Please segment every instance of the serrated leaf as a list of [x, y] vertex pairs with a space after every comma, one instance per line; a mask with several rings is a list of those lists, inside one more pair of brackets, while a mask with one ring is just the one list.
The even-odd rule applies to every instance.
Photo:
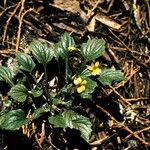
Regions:
[[92, 95], [91, 95], [94, 91], [97, 86], [97, 83], [89, 78], [83, 78], [87, 81], [87, 85], [86, 83], [85, 88], [86, 88], [85, 91], [80, 94], [81, 97], [85, 99], [91, 99], [92, 97]]
[[28, 91], [26, 87], [22, 84], [18, 84], [14, 86], [13, 86], [10, 91], [9, 94], [13, 99], [19, 102], [24, 102], [26, 99], [28, 95]]
[[69, 111], [66, 111], [62, 114], [64, 118], [66, 121], [67, 128], [68, 127], [72, 129], [74, 128], [75, 129], [79, 130], [81, 133], [81, 137], [85, 139], [87, 142], [89, 139], [92, 131], [91, 127], [92, 125], [89, 119], [89, 118], [83, 116], [78, 114], [75, 112], [71, 110], [67, 110]]
[[15, 109], [17, 110], [13, 110], [5, 114], [0, 117], [0, 127], [1, 129], [10, 130], [14, 130], [18, 129], [23, 125], [27, 123], [28, 123], [28, 118], [27, 120], [24, 112], [24, 111], [20, 109]]
[[17, 61], [20, 69], [30, 72], [32, 72], [33, 68], [34, 70], [35, 64], [31, 57], [28, 55], [22, 52], [17, 52], [16, 55]]
[[65, 117], [64, 119], [62, 115], [55, 115], [57, 116], [52, 116], [48, 118], [49, 122], [49, 123], [53, 124], [55, 128], [66, 128], [67, 127]]
[[59, 115], [49, 117], [49, 119], [48, 119], [50, 123], [54, 125], [54, 127], [64, 128], [68, 127], [72, 129], [76, 129], [80, 131], [81, 133], [81, 137], [85, 139], [87, 141], [89, 140], [91, 133], [92, 129], [91, 128], [92, 125], [89, 119], [88, 118], [78, 114], [75, 112], [71, 110], [67, 110], [69, 111], [66, 111]]
[[63, 33], [65, 34], [63, 35], [60, 42], [55, 45], [55, 54], [56, 52], [55, 56], [58, 57], [60, 56], [61, 57], [64, 59], [68, 58], [69, 52], [68, 48], [70, 47], [74, 47], [75, 45], [74, 39], [67, 33]]
[[13, 76], [11, 70], [9, 68], [2, 66], [0, 66], [0, 79], [1, 81], [5, 81], [6, 82], [12, 86], [13, 86], [13, 81], [12, 80]]
[[48, 47], [49, 46], [45, 43], [43, 43], [39, 41], [34, 41], [30, 43], [29, 48], [32, 52], [33, 56], [37, 59], [38, 62], [44, 65], [45, 65], [52, 60], [53, 56], [54, 56], [53, 49]]
[[97, 39], [91, 39], [93, 40], [88, 40], [88, 41], [87, 43], [83, 43], [81, 47], [80, 53], [82, 57], [83, 57], [85, 62], [86, 62], [94, 60], [99, 57], [104, 53], [105, 49], [105, 42], [103, 40]]
[[124, 80], [124, 78], [123, 74], [120, 70], [110, 69], [106, 69], [102, 70], [102, 71], [98, 79], [103, 85], [111, 85], [113, 81], [115, 82]]

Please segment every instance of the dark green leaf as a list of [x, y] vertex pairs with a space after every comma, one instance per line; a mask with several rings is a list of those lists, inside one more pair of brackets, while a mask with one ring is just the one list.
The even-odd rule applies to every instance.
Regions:
[[12, 102], [13, 101], [9, 99], [5, 99], [7, 100], [3, 101], [3, 107], [5, 107], [6, 108], [11, 106]]
[[32, 43], [31, 41], [29, 48], [32, 52], [34, 56], [38, 61], [40, 63], [44, 65], [45, 65], [50, 61], [51, 61], [54, 55], [53, 49], [48, 47], [49, 46], [45, 43], [43, 43], [39, 41], [33, 41]]
[[83, 57], [85, 62], [86, 62], [94, 60], [99, 57], [104, 53], [105, 49], [105, 42], [103, 40], [97, 39], [91, 39], [93, 40], [89, 40], [87, 41], [89, 42], [85, 43], [82, 44], [80, 52], [82, 57]]
[[31, 57], [28, 55], [22, 52], [17, 52], [16, 55], [17, 61], [20, 69], [30, 72], [32, 72], [33, 68], [34, 70], [35, 64]]
[[49, 122], [50, 123], [54, 125], [54, 127], [59, 128], [66, 128], [67, 126], [66, 127], [66, 122], [65, 117], [64, 119], [62, 115], [55, 115], [57, 116], [52, 116], [48, 118]]
[[92, 76], [91, 75], [91, 71], [90, 71], [87, 69], [86, 69], [82, 71], [80, 75], [81, 76], [85, 78], [86, 77]]
[[18, 85], [13, 86], [10, 91], [9, 94], [13, 99], [19, 102], [24, 102], [26, 99], [28, 95], [28, 91], [26, 87], [25, 86], [21, 84], [16, 84]]
[[87, 141], [89, 140], [91, 133], [92, 129], [91, 128], [92, 125], [89, 119], [88, 118], [78, 114], [75, 112], [71, 110], [67, 110], [69, 111], [65, 111], [63, 114], [62, 113], [64, 120], [65, 118], [66, 126], [72, 129], [74, 128], [75, 129], [79, 130], [81, 132], [81, 136]]
[[13, 76], [11, 70], [9, 68], [2, 66], [0, 66], [0, 80], [4, 81], [11, 85], [12, 87], [13, 85], [13, 81], [12, 80]]
[[111, 85], [113, 81], [115, 82], [124, 80], [124, 78], [123, 74], [120, 70], [110, 69], [106, 69], [102, 70], [102, 71], [98, 79], [99, 79], [100, 82], [104, 85]]
[[68, 58], [69, 52], [68, 48], [70, 47], [74, 47], [75, 45], [74, 39], [67, 33], [65, 33], [62, 37], [60, 42], [55, 45], [55, 52], [53, 53], [56, 53], [55, 56], [58, 57], [60, 56], [61, 57], [64, 59]]
[[18, 129], [23, 125], [29, 122], [28, 121], [26, 118], [24, 111], [20, 110], [22, 109], [16, 109], [18, 110], [13, 110], [5, 114], [0, 117], [0, 127], [1, 129], [10, 130], [14, 130]]
[[43, 94], [43, 90], [41, 89], [33, 89], [31, 92], [31, 94], [35, 97], [39, 97]]
[[45, 104], [41, 107], [36, 109], [35, 110], [32, 115], [32, 119], [36, 119], [40, 117], [45, 113], [50, 111], [48, 106], [49, 105]]
[[68, 127], [72, 129], [76, 129], [80, 131], [81, 132], [81, 136], [87, 141], [88, 141], [91, 134], [92, 129], [91, 128], [92, 125], [89, 119], [83, 116], [78, 114], [75, 112], [71, 110], [67, 110], [69, 111], [66, 111], [62, 114], [54, 116], [49, 117], [49, 119], [48, 119], [50, 123], [54, 125], [54, 127], [59, 128], [64, 128]]
[[80, 94], [81, 97], [85, 99], [91, 99], [92, 97], [91, 96], [93, 95], [91, 95], [94, 91], [97, 86], [97, 83], [89, 78], [84, 78], [87, 82], [88, 83], [84, 86], [86, 87], [85, 91]]
[[53, 104], [57, 106], [58, 105], [62, 105], [70, 108], [72, 105], [72, 100], [65, 101], [60, 98], [53, 98]]

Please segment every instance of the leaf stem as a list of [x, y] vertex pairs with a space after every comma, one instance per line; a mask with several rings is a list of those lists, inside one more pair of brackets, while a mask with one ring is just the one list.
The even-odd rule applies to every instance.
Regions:
[[33, 79], [35, 84], [37, 85], [37, 81], [35, 75], [34, 75], [31, 73], [29, 73], [30, 75]]
[[7, 82], [12, 88], [14, 85], [14, 84], [11, 80], [7, 80]]
[[22, 73], [26, 79], [26, 80], [29, 85], [30, 90], [32, 90], [32, 87], [28, 77], [24, 72], [20, 70], [20, 73]]

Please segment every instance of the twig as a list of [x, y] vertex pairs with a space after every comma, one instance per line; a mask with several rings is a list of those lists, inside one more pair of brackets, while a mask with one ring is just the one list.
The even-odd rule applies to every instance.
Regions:
[[[42, 148], [42, 144], [45, 138], [45, 121], [43, 121], [42, 125], [42, 129], [41, 133], [37, 135], [38, 134], [35, 134], [35, 138], [37, 143], [38, 143], [39, 147]], [[40, 138], [37, 137], [40, 136]]]
[[19, 2], [16, 7], [12, 13], [9, 17], [6, 23], [4, 30], [3, 37], [2, 44], [3, 46], [6, 38], [7, 30], [7, 29], [10, 21], [12, 17], [13, 17], [20, 6], [21, 2]]
[[148, 12], [148, 16], [149, 20], [148, 18], [149, 22], [149, 27], [150, 25], [150, 7], [149, 0], [146, 0], [147, 6], [148, 10], [147, 8]]
[[4, 0], [4, 8], [8, 7], [7, 6], [7, 0]]
[[132, 105], [130, 102], [126, 101], [126, 99], [121, 95], [111, 86], [109, 86], [113, 91], [113, 92], [119, 96], [123, 102], [130, 106]]
[[31, 8], [29, 9], [23, 13], [22, 14], [19, 20], [19, 24], [18, 29], [17, 37], [16, 48], [16, 52], [19, 48], [19, 45], [21, 32], [21, 28], [23, 21], [24, 16], [28, 13], [34, 10]]
[[59, 150], [61, 149], [58, 148], [52, 143], [50, 135], [48, 137], [48, 141], [47, 139], [48, 142], [54, 149]]
[[97, 8], [100, 3], [102, 3], [102, 0], [98, 0], [91, 10], [90, 9], [87, 15], [88, 18], [90, 18], [92, 14], [93, 11]]
[[16, 4], [13, 5], [8, 7], [4, 9], [5, 8], [1, 8], [4, 10], [0, 13], [0, 17], [8, 10], [16, 6]]
[[[108, 27], [108, 29], [114, 37], [118, 40], [120, 45], [122, 44], [126, 49], [128, 52], [131, 52], [129, 53], [132, 58], [136, 60], [136, 62], [138, 62], [141, 66], [149, 69], [150, 68], [147, 64], [142, 62], [141, 60], [136, 58], [132, 53], [133, 53], [132, 50], [133, 49], [131, 49], [121, 40], [112, 32], [114, 31], [111, 31]], [[139, 54], [138, 51], [137, 54]]]
[[126, 126], [122, 123], [121, 123], [114, 118], [110, 113], [100, 106], [98, 105], [95, 106], [100, 109], [102, 111], [109, 117], [118, 124], [118, 126], [122, 127], [127, 131], [133, 136], [143, 143], [143, 144], [148, 145], [150, 145], [150, 143], [149, 143], [145, 141], [131, 130]]
[[[150, 127], [148, 127], [143, 129], [142, 129], [138, 131], [134, 132], [134, 134], [138, 134], [148, 130], [150, 130]], [[126, 136], [124, 140], [125, 140], [131, 137], [133, 135], [131, 134], [127, 136]]]
[[133, 98], [125, 99], [130, 102], [135, 102], [139, 101], [148, 100], [150, 98], [146, 97], [140, 97], [136, 98]]

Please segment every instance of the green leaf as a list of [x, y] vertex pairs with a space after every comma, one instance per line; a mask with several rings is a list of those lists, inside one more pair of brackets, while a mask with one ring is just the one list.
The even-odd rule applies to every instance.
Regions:
[[54, 127], [63, 128], [64, 128], [68, 127], [72, 129], [76, 129], [80, 131], [81, 133], [81, 137], [85, 139], [87, 141], [89, 140], [91, 133], [92, 129], [91, 128], [92, 125], [89, 119], [88, 118], [78, 114], [75, 112], [71, 110], [67, 110], [69, 111], [66, 111], [59, 115], [49, 117], [49, 119], [48, 119], [50, 123], [54, 125]]
[[12, 80], [13, 76], [11, 70], [9, 68], [2, 66], [0, 66], [0, 80], [3, 81], [7, 82], [9, 85], [13, 86], [14, 85]]
[[72, 129], [74, 129], [72, 128], [79, 130], [81, 133], [81, 137], [85, 139], [87, 141], [89, 140], [91, 133], [92, 129], [91, 128], [92, 125], [89, 119], [89, 118], [83, 116], [78, 114], [75, 112], [71, 110], [67, 110], [69, 111], [66, 111], [62, 114], [66, 122], [67, 127], [68, 127]]
[[1, 129], [10, 130], [16, 130], [18, 129], [23, 125], [27, 123], [28, 123], [28, 118], [27, 120], [24, 112], [24, 111], [20, 109], [15, 109], [17, 110], [13, 110], [5, 114], [0, 117], [0, 127]]
[[10, 91], [9, 94], [13, 99], [19, 102], [24, 102], [26, 99], [28, 95], [28, 91], [26, 87], [22, 84], [18, 84], [14, 86], [13, 86]]
[[53, 105], [57, 106], [58, 105], [62, 105], [69, 108], [72, 106], [72, 100], [65, 101], [60, 98], [53, 98]]
[[44, 65], [45, 65], [52, 60], [53, 56], [54, 56], [53, 49], [48, 47], [49, 46], [45, 43], [41, 43], [40, 41], [34, 41], [30, 43], [29, 48], [32, 52], [32, 53], [39, 63], [43, 64]]
[[102, 71], [98, 79], [103, 85], [111, 85], [113, 81], [115, 82], [124, 80], [124, 78], [123, 74], [120, 70], [116, 70], [112, 68], [110, 69], [106, 69], [102, 70]]
[[55, 115], [57, 116], [52, 116], [48, 118], [49, 122], [49, 123], [53, 124], [55, 128], [66, 128], [67, 127], [65, 117], [64, 119], [62, 115]]
[[97, 86], [97, 83], [89, 78], [84, 78], [87, 82], [86, 86], [85, 84], [86, 88], [85, 91], [80, 94], [81, 97], [85, 99], [92, 99], [92, 95], [91, 95], [94, 91]]
[[50, 110], [47, 103], [45, 104], [41, 107], [36, 109], [35, 110], [32, 115], [32, 118], [33, 120], [39, 118], [40, 117], [45, 113], [50, 111]]
[[91, 39], [93, 40], [88, 40], [88, 41], [87, 43], [83, 43], [81, 47], [80, 53], [82, 57], [83, 57], [85, 62], [91, 61], [94, 60], [99, 57], [104, 53], [105, 49], [105, 42], [103, 40], [99, 39]]
[[33, 68], [34, 70], [35, 64], [31, 57], [28, 55], [22, 52], [17, 52], [16, 55], [17, 61], [20, 69], [30, 72], [32, 72]]
[[58, 58], [59, 56], [63, 58], [65, 60], [67, 57], [68, 59], [69, 52], [68, 48], [70, 47], [74, 47], [75, 45], [74, 39], [67, 33], [63, 33], [65, 34], [63, 35], [60, 42], [55, 45], [55, 52], [54, 52], [56, 57]]
[[40, 89], [32, 89], [31, 93], [36, 99], [36, 97], [40, 97], [43, 93], [43, 90], [39, 88]]
[[80, 76], [85, 77], [83, 78], [91, 76], [91, 71], [90, 71], [87, 69], [83, 70], [80, 74]]

